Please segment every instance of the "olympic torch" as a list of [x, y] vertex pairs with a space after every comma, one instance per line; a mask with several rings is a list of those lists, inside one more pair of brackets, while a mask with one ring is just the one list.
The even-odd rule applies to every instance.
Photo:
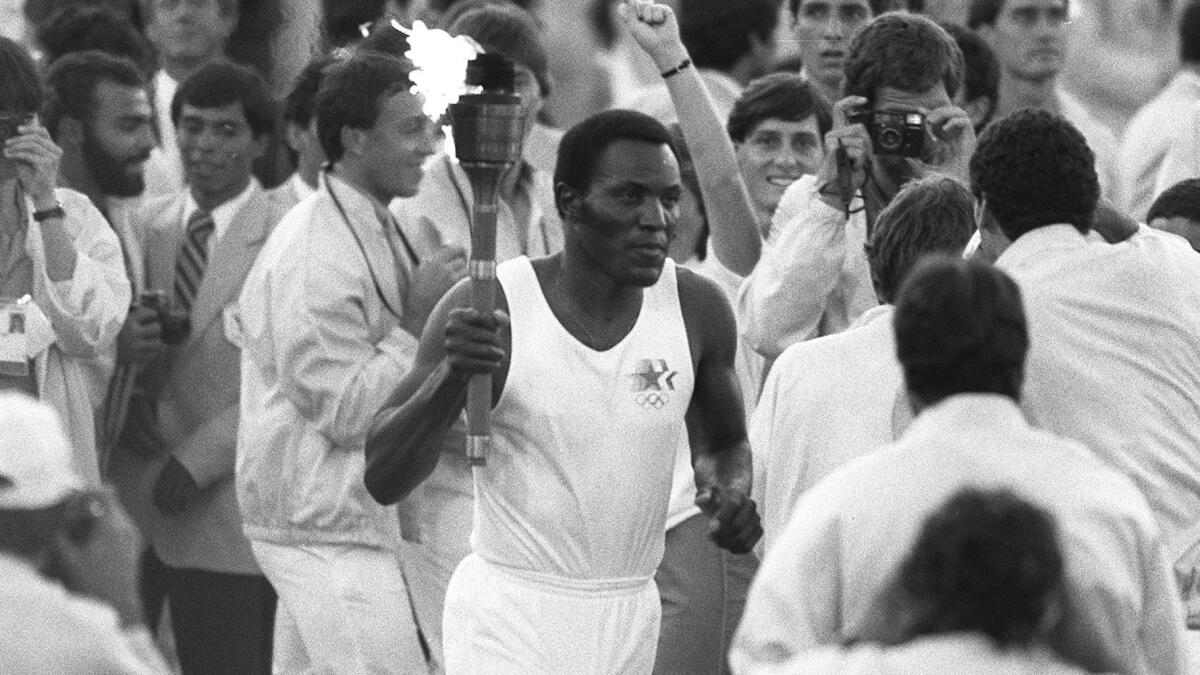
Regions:
[[[467, 84], [483, 88], [481, 93], [464, 95], [449, 107], [455, 153], [471, 184], [474, 198], [471, 221], [471, 258], [469, 263], [473, 308], [489, 316], [495, 310], [496, 242], [497, 211], [500, 183], [504, 173], [520, 161], [524, 131], [523, 113], [520, 96], [514, 94], [514, 64], [500, 54], [482, 53], [467, 66]], [[467, 454], [470, 465], [484, 466], [491, 441], [490, 412], [492, 401], [492, 375], [474, 375], [468, 384], [467, 415]]]

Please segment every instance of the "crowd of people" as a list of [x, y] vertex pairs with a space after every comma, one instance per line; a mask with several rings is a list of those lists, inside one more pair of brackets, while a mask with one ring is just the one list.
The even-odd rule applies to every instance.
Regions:
[[[1192, 673], [1200, 669], [1200, 60], [1200, 0], [1161, 0], [1153, 11], [1178, 37], [1178, 69], [1122, 130], [1062, 82], [1077, 5], [1069, 0], [597, 0], [589, 5], [598, 49], [559, 50], [562, 20], [549, 0], [254, 2], [250, 0], [25, 0], [25, 38], [0, 37], [0, 673]], [[446, 117], [430, 116], [408, 29], [417, 19], [507, 61], [518, 106], [521, 155], [497, 179], [495, 265], [472, 257], [477, 182], [447, 141]], [[490, 383], [490, 443], [480, 445], [464, 414], [481, 375]], [[599, 73], [611, 92], [600, 102], [563, 72]], [[478, 308], [489, 284], [495, 310]]]

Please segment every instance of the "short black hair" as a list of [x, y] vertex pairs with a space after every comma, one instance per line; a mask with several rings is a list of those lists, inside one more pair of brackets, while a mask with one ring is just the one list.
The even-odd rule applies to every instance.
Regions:
[[329, 163], [335, 163], [343, 157], [345, 150], [341, 138], [342, 130], [347, 127], [364, 130], [374, 128], [380, 114], [383, 101], [401, 91], [407, 91], [411, 84], [409, 77], [412, 67], [409, 61], [375, 52], [362, 52], [334, 64], [325, 71], [316, 98], [316, 111], [319, 140]]
[[[626, 109], [613, 109], [594, 114], [578, 123], [564, 134], [559, 144], [553, 180], [557, 194], [559, 185], [565, 185], [580, 193], [586, 193], [590, 186], [598, 161], [609, 146], [620, 140], [629, 140], [666, 145], [677, 155], [668, 130], [661, 122], [646, 114]], [[565, 215], [559, 205], [560, 215]]]
[[515, 5], [507, 3], [497, 4], [493, 3], [467, 9], [457, 16], [449, 26], [448, 32], [454, 35], [465, 35], [473, 39], [487, 52], [500, 54], [512, 61], [530, 69], [537, 79], [542, 96], [550, 94], [549, 57], [544, 38], [545, 29], [531, 13]]
[[981, 633], [988, 636], [997, 648], [1030, 647], [1039, 637], [1052, 600], [1064, 591], [1064, 561], [1055, 520], [1050, 514], [1007, 489], [970, 488], [959, 490], [925, 520], [910, 554], [901, 565], [897, 580], [915, 609], [914, 625], [908, 627], [909, 637], [948, 633]]
[[1029, 339], [1020, 290], [1015, 282], [1002, 271], [983, 262], [962, 260], [960, 256], [933, 255], [919, 262], [902, 284], [895, 303], [894, 328], [897, 357], [902, 367], [908, 390], [928, 406], [951, 396], [966, 393], [1000, 394], [1018, 401]]
[[308, 63], [297, 77], [292, 88], [284, 99], [283, 105], [282, 116], [285, 121], [293, 123], [301, 127], [308, 127], [314, 117], [316, 96], [320, 86], [324, 72], [335, 60], [332, 55], [319, 56]]
[[681, 39], [696, 67], [728, 72], [741, 59], [751, 51], [753, 37], [762, 42], [769, 42], [778, 21], [779, 10], [777, 0], [739, 0], [735, 3], [728, 0], [680, 0], [678, 18]]
[[1146, 222], [1149, 223], [1160, 218], [1183, 217], [1200, 225], [1200, 178], [1189, 178], [1176, 183], [1164, 191], [1154, 200], [1146, 216]]
[[868, 247], [868, 257], [872, 276], [881, 301], [892, 304], [904, 279], [921, 258], [929, 253], [961, 254], [975, 232], [974, 203], [971, 193], [955, 179], [937, 174], [906, 183], [877, 218]]
[[964, 67], [963, 89], [964, 99], [969, 102], [988, 96], [991, 102], [988, 112], [975, 129], [979, 133], [991, 120], [998, 106], [1001, 68], [998, 58], [989, 44], [976, 31], [951, 23], [942, 23], [941, 25], [955, 41], [963, 55]]
[[893, 12], [884, 14], [874, 19], [854, 38], [844, 64], [844, 95], [862, 96], [873, 102], [877, 90], [882, 87], [890, 87], [908, 92], [922, 92], [942, 83], [952, 99], [961, 85], [964, 65], [962, 53], [950, 35], [934, 21], [919, 15]]
[[1050, 112], [1024, 108], [991, 123], [982, 134], [970, 162], [971, 187], [977, 199], [986, 198], [988, 209], [1007, 238], [1013, 241], [1031, 229], [1055, 223], [1070, 223], [1084, 234], [1091, 229], [1100, 190], [1094, 156], [1083, 135], [1065, 119]]
[[[976, 31], [981, 25], [994, 26], [1006, 3], [1006, 0], [971, 0], [968, 8], [967, 27]], [[1069, 8], [1070, 0], [1064, 0], [1064, 4]]]
[[760, 123], [771, 118], [795, 123], [815, 116], [819, 133], [822, 140], [831, 127], [831, 112], [829, 106], [804, 78], [795, 72], [778, 72], [761, 77], [750, 82], [735, 102], [727, 123], [727, 130], [734, 143], [742, 143]]
[[254, 136], [258, 137], [274, 132], [276, 125], [276, 105], [270, 94], [267, 82], [254, 68], [222, 58], [203, 66], [184, 81], [179, 87], [171, 103], [171, 119], [174, 124], [178, 124], [183, 106], [188, 105], [199, 108], [216, 108], [241, 103], [249, 126]]
[[30, 114], [39, 112], [43, 102], [44, 94], [43, 86], [30, 55], [21, 45], [6, 37], [0, 37], [0, 110], [18, 114]]
[[95, 91], [102, 82], [145, 89], [148, 82], [134, 63], [128, 59], [100, 51], [92, 50], [71, 53], [61, 57], [52, 63], [45, 77], [46, 93], [42, 113], [42, 123], [56, 139], [59, 125], [64, 118], [74, 119], [82, 122], [92, 120], [96, 108]]
[[1180, 47], [1180, 60], [1186, 63], [1200, 63], [1200, 2], [1192, 0], [1185, 7], [1180, 16], [1178, 31]]
[[50, 64], [68, 53], [96, 50], [131, 59], [148, 79], [157, 69], [157, 59], [149, 42], [138, 30], [130, 20], [103, 6], [69, 5], [58, 10], [37, 28], [36, 39], [44, 51], [44, 61]]

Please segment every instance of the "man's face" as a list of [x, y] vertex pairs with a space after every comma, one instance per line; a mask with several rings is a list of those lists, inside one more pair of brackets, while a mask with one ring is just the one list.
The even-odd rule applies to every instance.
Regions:
[[815, 115], [800, 121], [786, 121], [776, 118], [766, 119], [754, 127], [742, 142], [735, 146], [740, 172], [758, 209], [762, 212], [773, 213], [786, 188], [804, 174], [816, 174], [823, 156], [823, 145]]
[[93, 94], [92, 118], [83, 124], [82, 155], [89, 172], [104, 194], [121, 197], [131, 197], [141, 194], [144, 189], [144, 165], [156, 143], [152, 109], [145, 89], [106, 81], [97, 84]]
[[653, 285], [659, 278], [677, 222], [682, 191], [678, 162], [668, 145], [635, 140], [618, 140], [605, 149], [597, 162], [590, 186], [578, 198], [578, 217], [571, 218], [576, 247], [599, 270], [620, 285], [646, 287]]
[[795, 17], [794, 30], [805, 71], [809, 76], [827, 85], [840, 87], [843, 77], [843, 65], [851, 40], [866, 24], [872, 16], [868, 0], [800, 0]]
[[1200, 222], [1181, 216], [1167, 218], [1163, 217], [1153, 219], [1148, 226], [1180, 236], [1186, 239], [1194, 250], [1200, 252]]
[[151, 0], [151, 19], [147, 28], [147, 35], [162, 55], [166, 58], [191, 61], [207, 61], [220, 55], [236, 24], [236, 13], [222, 14], [219, 0]]
[[177, 126], [177, 138], [187, 181], [198, 201], [209, 201], [217, 205], [233, 198], [245, 188], [251, 178], [253, 162], [263, 153], [266, 139], [256, 138], [248, 122], [241, 102], [235, 102], [225, 106], [214, 108], [199, 108], [187, 103], [183, 104]]
[[400, 91], [385, 99], [374, 127], [364, 132], [361, 157], [369, 184], [366, 188], [375, 196], [389, 200], [394, 197], [410, 197], [416, 195], [424, 174], [423, 161], [435, 152], [435, 124], [423, 113], [420, 99], [406, 91]]
[[993, 26], [981, 25], [979, 33], [993, 48], [1004, 72], [1023, 80], [1043, 81], [1057, 75], [1064, 67], [1068, 13], [1067, 0], [1007, 0]]

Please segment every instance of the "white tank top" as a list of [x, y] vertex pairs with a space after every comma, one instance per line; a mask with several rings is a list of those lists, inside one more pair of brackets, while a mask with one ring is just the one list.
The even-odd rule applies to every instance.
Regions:
[[488, 562], [551, 577], [588, 581], [652, 578], [664, 550], [664, 527], [676, 455], [694, 382], [691, 355], [680, 305], [674, 264], [668, 259], [657, 284], [645, 290], [639, 316], [629, 334], [615, 346], [599, 353], [574, 338], [553, 316], [529, 259], [521, 257], [499, 265], [498, 278], [507, 296], [512, 328], [512, 359], [502, 394], [493, 411], [493, 446], [486, 465], [475, 472], [475, 524], [471, 546]]

